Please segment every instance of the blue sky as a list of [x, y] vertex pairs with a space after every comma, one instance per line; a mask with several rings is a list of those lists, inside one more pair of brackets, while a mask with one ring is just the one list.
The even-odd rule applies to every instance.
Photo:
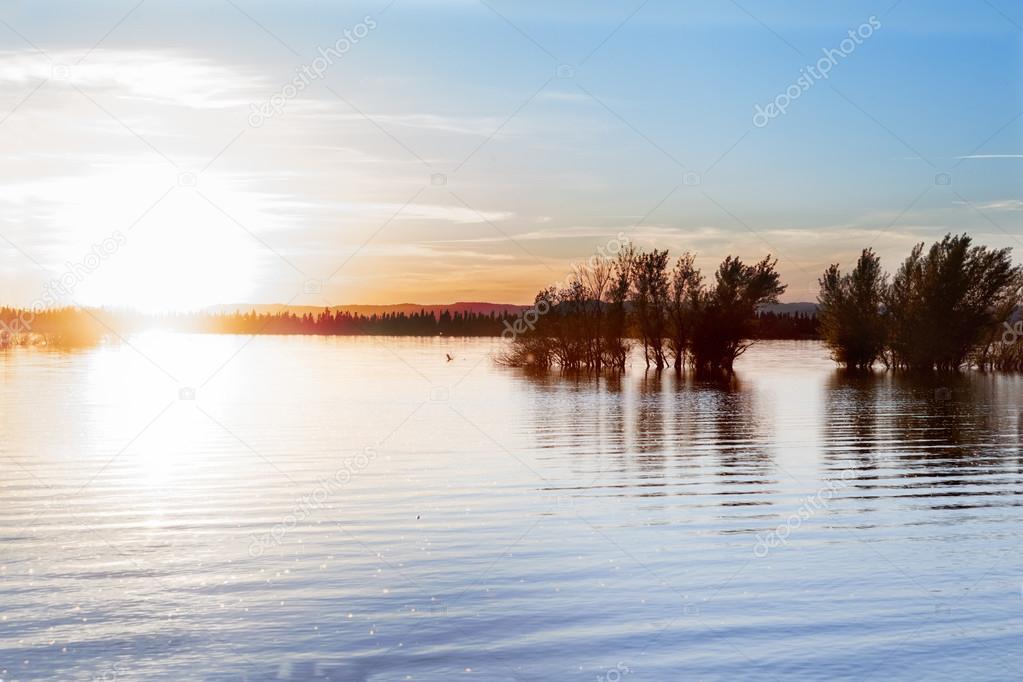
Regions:
[[[12, 3], [0, 7], [0, 146], [5, 176], [0, 195], [0, 283], [7, 303], [28, 304], [88, 254], [92, 244], [120, 229], [126, 242], [94, 268], [79, 269], [65, 302], [180, 309], [225, 301], [319, 303], [481, 300], [524, 302], [621, 231], [641, 245], [694, 251], [706, 271], [729, 253], [752, 259], [772, 251], [790, 288], [786, 300], [812, 300], [815, 278], [829, 262], [852, 262], [862, 247], [873, 244], [891, 270], [913, 243], [964, 229], [986, 244], [1023, 248], [1023, 92], [1023, 8], [1008, 2], [692, 2], [510, 2], [495, 0], [400, 0], [368, 3], [272, 2], [244, 0]], [[766, 106], [873, 16], [876, 27], [764, 126], [753, 125], [755, 106]], [[353, 29], [363, 35], [256, 128], [251, 113]]]

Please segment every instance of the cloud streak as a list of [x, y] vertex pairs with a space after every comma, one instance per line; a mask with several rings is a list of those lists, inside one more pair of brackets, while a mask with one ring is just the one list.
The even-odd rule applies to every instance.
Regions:
[[51, 53], [52, 61], [33, 53], [0, 53], [0, 83], [27, 84], [48, 80], [48, 85], [76, 87], [92, 91], [105, 91], [117, 97], [198, 109], [224, 108], [247, 104], [253, 95], [270, 86], [264, 79], [226, 65], [173, 52], [96, 49], [81, 63], [77, 63], [76, 52], [64, 51]]

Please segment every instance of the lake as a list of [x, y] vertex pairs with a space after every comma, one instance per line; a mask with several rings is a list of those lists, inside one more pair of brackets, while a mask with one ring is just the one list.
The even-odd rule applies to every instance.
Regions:
[[81, 352], [14, 349], [0, 354], [0, 668], [3, 680], [305, 680], [601, 680], [1022, 679], [1023, 675], [1023, 449], [1023, 377], [969, 373], [954, 377], [848, 376], [837, 371], [818, 342], [763, 342], [741, 357], [730, 383], [645, 374], [637, 363], [619, 380], [531, 375], [492, 363], [496, 340], [213, 336], [151, 333]]

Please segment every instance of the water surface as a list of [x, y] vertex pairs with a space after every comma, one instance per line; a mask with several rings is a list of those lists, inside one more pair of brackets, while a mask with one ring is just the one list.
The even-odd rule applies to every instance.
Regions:
[[1020, 679], [1023, 675], [1021, 460], [1023, 378], [980, 374], [923, 379], [879, 374], [851, 378], [837, 371], [816, 342], [765, 342], [742, 357], [734, 381], [716, 382], [632, 372], [618, 380], [533, 376], [492, 364], [490, 340], [193, 336], [151, 334], [73, 354], [20, 349], [0, 354], [0, 675], [3, 679], [334, 680], [601, 680]]

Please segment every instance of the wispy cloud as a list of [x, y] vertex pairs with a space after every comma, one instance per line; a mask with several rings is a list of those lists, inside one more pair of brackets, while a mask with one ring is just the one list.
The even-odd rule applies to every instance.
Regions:
[[[974, 204], [979, 210], [994, 211], [1002, 211], [1006, 212], [1023, 211], [1023, 200], [1011, 199], [993, 201], [984, 203]], [[969, 205], [964, 201], [953, 201], [958, 205]]]
[[[503, 121], [497, 117], [475, 116], [468, 115], [458, 116], [418, 113], [406, 113], [391, 111], [368, 111], [361, 113], [352, 111], [343, 103], [333, 98], [323, 99], [313, 99], [308, 97], [288, 104], [289, 114], [331, 122], [354, 123], [365, 123], [368, 116], [373, 122], [390, 127], [406, 128], [433, 132], [484, 137], [492, 137]], [[510, 124], [500, 130], [500, 135], [507, 135], [514, 130], [514, 125]]]
[[322, 201], [277, 195], [273, 204], [276, 211], [292, 214], [301, 213], [308, 216], [317, 213], [329, 214], [335, 220], [369, 222], [381, 222], [392, 219], [398, 222], [405, 220], [435, 221], [442, 223], [466, 225], [505, 221], [514, 217], [514, 213], [503, 211], [478, 211], [459, 206], [439, 204], [427, 204], [387, 202], [357, 202]]
[[957, 156], [953, 158], [960, 160], [969, 159], [977, 160], [978, 159], [1019, 159], [1023, 158], [1023, 154], [971, 154], [973, 155]]
[[266, 89], [269, 85], [261, 78], [226, 65], [172, 52], [132, 50], [115, 50], [97, 49], [83, 62], [77, 63], [80, 53], [71, 51], [51, 53], [52, 61], [33, 53], [0, 53], [0, 83], [17, 84], [35, 83], [48, 80], [48, 86], [72, 86], [91, 91], [107, 91], [118, 98], [142, 100], [199, 109], [232, 107], [251, 102], [254, 94]]
[[466, 260], [472, 262], [509, 262], [517, 260], [517, 256], [506, 253], [488, 253], [480, 251], [467, 249], [455, 249], [449, 250], [422, 243], [414, 244], [397, 244], [396, 243], [367, 246], [365, 252], [383, 256], [410, 258], [419, 258], [445, 261], [451, 259]]
[[[513, 217], [514, 213], [501, 211], [479, 211], [458, 206], [440, 205], [420, 205], [412, 204], [401, 210], [400, 216], [407, 219], [432, 220], [461, 224], [473, 224], [504, 221]], [[390, 216], [401, 209], [401, 204], [352, 204], [355, 210], [377, 209]]]
[[[516, 241], [547, 241], [570, 240], [594, 238], [603, 238], [613, 236], [622, 228], [594, 227], [583, 226], [576, 226], [572, 227], [559, 227], [544, 231], [531, 231], [512, 235]], [[507, 242], [507, 237], [500, 235], [488, 236], [479, 237], [457, 238], [435, 240], [430, 243], [494, 243]]]

